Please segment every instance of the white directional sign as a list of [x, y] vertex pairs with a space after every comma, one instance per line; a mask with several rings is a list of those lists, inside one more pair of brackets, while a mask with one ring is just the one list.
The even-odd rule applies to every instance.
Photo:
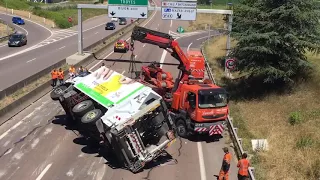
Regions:
[[180, 8], [164, 7], [166, 8], [162, 8], [162, 19], [167, 20], [196, 20], [196, 9], [186, 8]]
[[161, 3], [162, 19], [165, 20], [196, 20], [197, 9], [197, 1], [195, 0], [172, 0], [174, 1], [168, 0], [163, 0]]
[[119, 17], [136, 18], [147, 18], [148, 8], [147, 6], [118, 6], [108, 5], [108, 11], [109, 17]]

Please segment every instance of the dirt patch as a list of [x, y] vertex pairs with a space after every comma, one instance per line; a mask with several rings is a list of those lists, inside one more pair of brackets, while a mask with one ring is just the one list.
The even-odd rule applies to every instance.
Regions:
[[[315, 180], [320, 178], [320, 116], [320, 56], [315, 56], [308, 53], [308, 60], [312, 63], [316, 70], [312, 78], [296, 87], [292, 93], [283, 95], [272, 94], [257, 100], [242, 100], [230, 102], [231, 114], [234, 120], [234, 124], [238, 129], [238, 134], [243, 140], [244, 149], [255, 155], [250, 159], [255, 169], [255, 178], [260, 180], [269, 179], [289, 180], [293, 179], [302, 180], [306, 179], [311, 180]], [[226, 37], [221, 37], [215, 39], [204, 48], [214, 72], [218, 83], [223, 75], [223, 70], [218, 57], [225, 56]], [[269, 144], [269, 151], [256, 153], [252, 152], [251, 139], [267, 139]]]
[[204, 30], [208, 30], [209, 28], [209, 24], [211, 29], [224, 29], [226, 25], [224, 19], [225, 15], [215, 14], [204, 14], [198, 13], [197, 16], [196, 21], [189, 21], [189, 27], [186, 28], [186, 31]]
[[[56, 27], [55, 23], [53, 21], [49, 19], [45, 19], [42, 17], [41, 17], [34, 15], [28, 11], [18, 10], [13, 10], [13, 14], [12, 13], [12, 9], [8, 9], [8, 13], [12, 15], [16, 15], [22, 17], [27, 18], [25, 19], [30, 19], [32, 21], [36, 22], [45, 26], [49, 28], [51, 28]], [[0, 6], [0, 11], [5, 12], [6, 12], [6, 8]], [[30, 13], [30, 17], [29, 15]]]

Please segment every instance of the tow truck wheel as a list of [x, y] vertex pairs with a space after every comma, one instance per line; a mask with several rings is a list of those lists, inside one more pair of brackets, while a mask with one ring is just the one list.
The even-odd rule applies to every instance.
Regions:
[[68, 87], [61, 85], [63, 86], [59, 86], [55, 88], [54, 89], [50, 94], [51, 99], [55, 101], [58, 100], [59, 100], [59, 98], [67, 88]]
[[88, 112], [81, 118], [81, 122], [85, 124], [91, 123], [95, 123], [98, 119], [99, 120], [102, 115], [102, 111], [99, 109], [95, 109], [93, 110], [92, 110]]
[[176, 126], [177, 130], [179, 136], [184, 138], [187, 137], [187, 130], [185, 122], [181, 119], [180, 119], [176, 122]]
[[90, 100], [85, 100], [87, 101], [83, 101], [79, 103], [73, 107], [72, 111], [76, 116], [81, 117], [83, 116], [88, 112], [94, 109], [94, 106], [92, 101]]

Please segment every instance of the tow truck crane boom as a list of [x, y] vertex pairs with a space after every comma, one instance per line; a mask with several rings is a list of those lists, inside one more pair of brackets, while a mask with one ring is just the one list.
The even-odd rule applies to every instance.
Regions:
[[[140, 41], [139, 42], [151, 44], [158, 46], [163, 49], [167, 50], [171, 55], [173, 57], [178, 60], [180, 64], [178, 67], [182, 72], [180, 79], [180, 81], [183, 81], [188, 80], [188, 76], [191, 74], [190, 71], [190, 62], [187, 57], [183, 52], [179, 45], [179, 43], [175, 40], [174, 40], [172, 36], [166, 33], [159, 32], [155, 31], [145, 28], [139, 26], [135, 26], [133, 29], [131, 37], [131, 47], [133, 48], [135, 40]], [[178, 88], [175, 89], [178, 90]]]

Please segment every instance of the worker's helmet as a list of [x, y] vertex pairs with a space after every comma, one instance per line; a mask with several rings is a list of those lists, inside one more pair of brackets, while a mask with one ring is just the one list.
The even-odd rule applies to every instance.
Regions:
[[228, 147], [224, 147], [223, 150], [225, 152], [229, 152]]

